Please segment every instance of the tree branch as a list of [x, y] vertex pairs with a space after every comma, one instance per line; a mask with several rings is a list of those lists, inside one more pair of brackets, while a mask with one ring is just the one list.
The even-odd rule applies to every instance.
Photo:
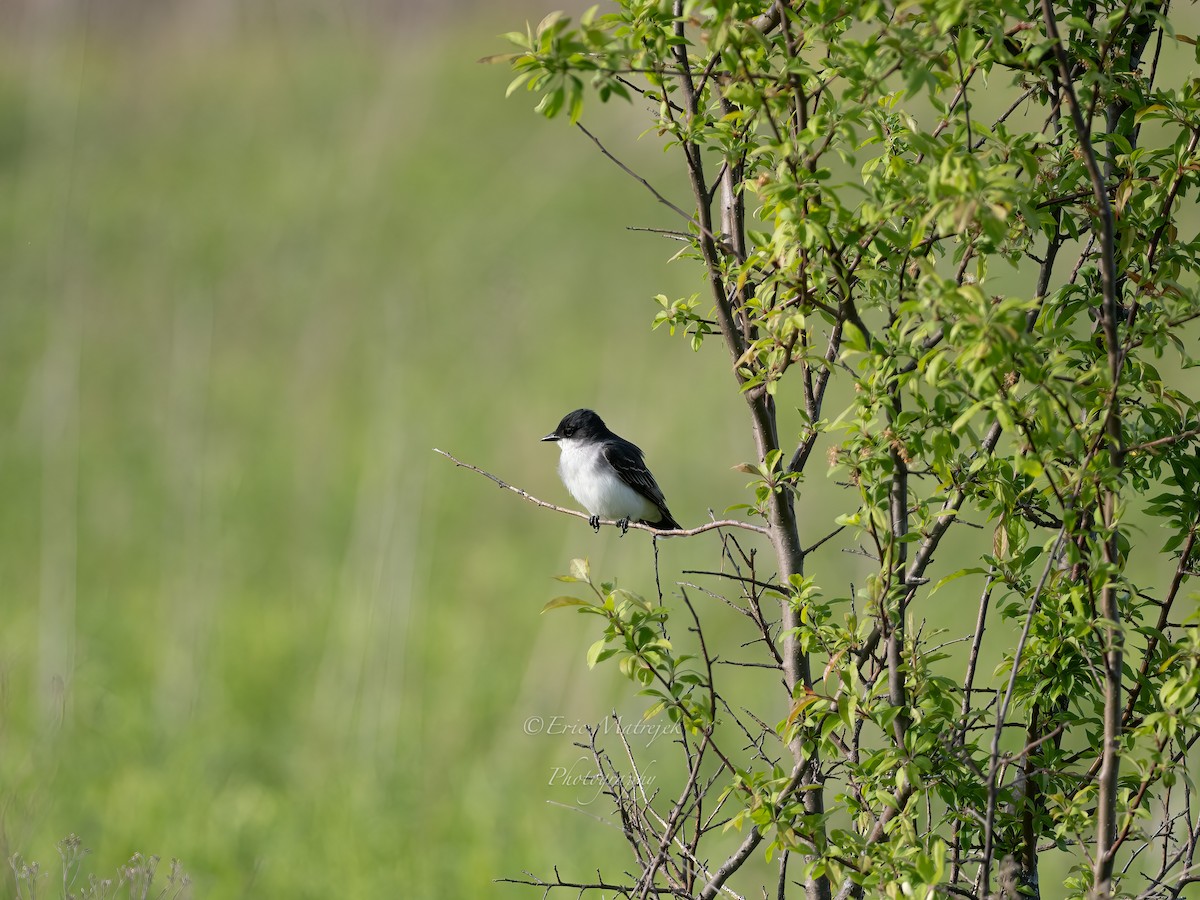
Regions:
[[[457, 466], [471, 470], [489, 479], [502, 488], [511, 491], [534, 505], [557, 512], [586, 520], [592, 519], [587, 513], [560, 506], [544, 501], [482, 469], [458, 459], [446, 451], [434, 448], [434, 452], [438, 453], [451, 461]], [[681, 537], [690, 536], [724, 528], [737, 528], [760, 534], [768, 534], [768, 529], [738, 520], [716, 520], [691, 529], [663, 530], [638, 522], [629, 522], [627, 528], [648, 531], [659, 537]], [[618, 526], [617, 520], [601, 519], [600, 524]]]

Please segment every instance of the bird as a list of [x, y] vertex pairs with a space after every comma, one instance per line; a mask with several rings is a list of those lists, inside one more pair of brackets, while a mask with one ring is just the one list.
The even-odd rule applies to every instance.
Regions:
[[668, 509], [663, 492], [646, 466], [641, 448], [611, 432], [597, 413], [589, 409], [577, 409], [564, 416], [554, 431], [540, 439], [558, 443], [561, 452], [558, 469], [561, 478], [571, 495], [591, 513], [589, 524], [598, 533], [601, 517], [615, 519], [624, 536], [631, 521], [646, 524], [657, 530], [677, 530], [682, 529]]

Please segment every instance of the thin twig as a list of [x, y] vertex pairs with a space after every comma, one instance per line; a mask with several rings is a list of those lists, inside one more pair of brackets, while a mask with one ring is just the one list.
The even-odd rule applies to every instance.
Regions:
[[604, 156], [614, 163], [627, 174], [643, 185], [661, 203], [692, 224], [702, 233], [725, 251], [732, 253], [731, 249], [721, 241], [707, 228], [693, 216], [667, 198], [660, 192], [647, 180], [633, 170], [609, 151], [600, 140], [581, 123], [577, 121], [576, 126], [590, 139], [594, 142]]
[[847, 527], [843, 525], [838, 527], [828, 534], [820, 539], [815, 543], [803, 550], [803, 554], [807, 556], [813, 552], [825, 543], [843, 531]]
[[[435, 452], [451, 460], [456, 466], [468, 469], [486, 477], [502, 488], [515, 493], [534, 505], [557, 512], [590, 521], [592, 517], [584, 512], [560, 506], [544, 501], [482, 469], [458, 459], [451, 454], [437, 448], [433, 448]], [[649, 531], [659, 537], [677, 537], [690, 536], [722, 528], [739, 528], [761, 534], [768, 534], [767, 528], [738, 520], [711, 521], [692, 529], [664, 530], [639, 522], [629, 522], [627, 528]], [[615, 520], [600, 519], [600, 524], [618, 527], [621, 523]]]
[[1031, 599], [1023, 629], [1014, 652], [1008, 684], [997, 714], [990, 756], [990, 763], [987, 784], [987, 802], [984, 827], [984, 856], [980, 871], [981, 895], [986, 896], [990, 892], [989, 880], [994, 844], [994, 825], [998, 794], [997, 776], [1000, 762], [1000, 739], [1020, 668], [1020, 663], [1034, 617], [1039, 606], [1042, 592], [1056, 561], [1065, 537], [1065, 530], [1060, 530]]

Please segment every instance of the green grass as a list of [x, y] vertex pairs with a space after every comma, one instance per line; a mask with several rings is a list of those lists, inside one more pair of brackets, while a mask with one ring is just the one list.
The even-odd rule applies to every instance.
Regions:
[[[621, 871], [625, 858], [617, 833], [559, 805], [587, 800], [551, 777], [580, 757], [568, 734], [525, 733], [532, 715], [576, 727], [618, 708], [635, 720], [643, 707], [611, 666], [588, 673], [583, 660], [595, 623], [569, 614], [538, 615], [571, 557], [589, 555], [597, 572], [647, 594], [654, 588], [645, 534], [593, 536], [583, 523], [541, 512], [431, 453], [440, 446], [552, 501], [565, 501], [553, 449], [537, 442], [569, 408], [590, 404], [646, 449], [679, 518], [687, 523], [746, 499], [736, 465], [754, 453], [724, 358], [650, 332], [654, 294], [685, 295], [703, 289], [696, 269], [664, 263], [676, 246], [625, 225], [673, 226], [668, 213], [568, 127], [534, 117], [525, 96], [504, 103], [505, 71], [472, 61], [499, 48], [501, 24], [457, 39], [331, 28], [251, 29], [231, 40], [71, 35], [5, 44], [0, 64], [0, 581], [0, 850], [50, 862], [63, 835], [81, 834], [100, 873], [137, 852], [181, 859], [201, 898], [531, 896], [491, 879], [560, 865], [564, 875]], [[589, 109], [589, 125], [681, 202], [686, 193], [651, 138], [636, 144], [637, 109]], [[805, 487], [804, 534], [814, 540], [830, 529], [837, 487], [815, 478]], [[974, 618], [975, 588], [965, 579], [939, 594], [938, 623], [962, 632]], [[664, 544], [665, 578], [708, 560], [716, 539]], [[831, 593], [855, 580], [855, 560], [832, 544]], [[662, 737], [647, 754], [669, 787], [669, 753]]]
[[[534, 118], [524, 100], [504, 103], [505, 71], [473, 63], [496, 48], [495, 29], [456, 43], [331, 30], [267, 30], [226, 42], [73, 34], [5, 48], [0, 68], [0, 405], [0, 616], [2, 851], [50, 863], [59, 837], [81, 833], [101, 874], [137, 851], [182, 859], [200, 897], [476, 896], [497, 876], [618, 859], [616, 838], [589, 818], [548, 805], [576, 795], [547, 781], [578, 755], [568, 736], [524, 733], [528, 716], [599, 719], [616, 704], [639, 714], [614, 672], [586, 673], [582, 653], [594, 637], [582, 619], [538, 614], [570, 557], [584, 554], [637, 589], [652, 589], [645, 535], [595, 537], [580, 523], [539, 512], [431, 453], [439, 445], [559, 502], [554, 450], [537, 442], [570, 407], [594, 404], [657, 459], [678, 513], [692, 519], [736, 501], [744, 477], [728, 470], [751, 449], [735, 425], [739, 400], [725, 390], [727, 420], [696, 421], [689, 407], [727, 379], [722, 365], [697, 378], [687, 346], [649, 333], [653, 293], [699, 290], [694, 271], [661, 268], [673, 246], [624, 225], [669, 225], [666, 213], [570, 130]], [[652, 145], [632, 145], [612, 128], [614, 147], [651, 168], [665, 165]], [[669, 444], [701, 435], [704, 453], [666, 461]], [[590, 118], [601, 129], [634, 114], [621, 108]]]

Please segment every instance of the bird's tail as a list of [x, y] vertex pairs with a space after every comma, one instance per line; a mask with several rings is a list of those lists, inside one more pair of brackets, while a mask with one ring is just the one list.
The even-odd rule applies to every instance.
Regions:
[[658, 530], [683, 530], [683, 526], [676, 521], [667, 509], [661, 507], [662, 517], [658, 522], [648, 523]]

